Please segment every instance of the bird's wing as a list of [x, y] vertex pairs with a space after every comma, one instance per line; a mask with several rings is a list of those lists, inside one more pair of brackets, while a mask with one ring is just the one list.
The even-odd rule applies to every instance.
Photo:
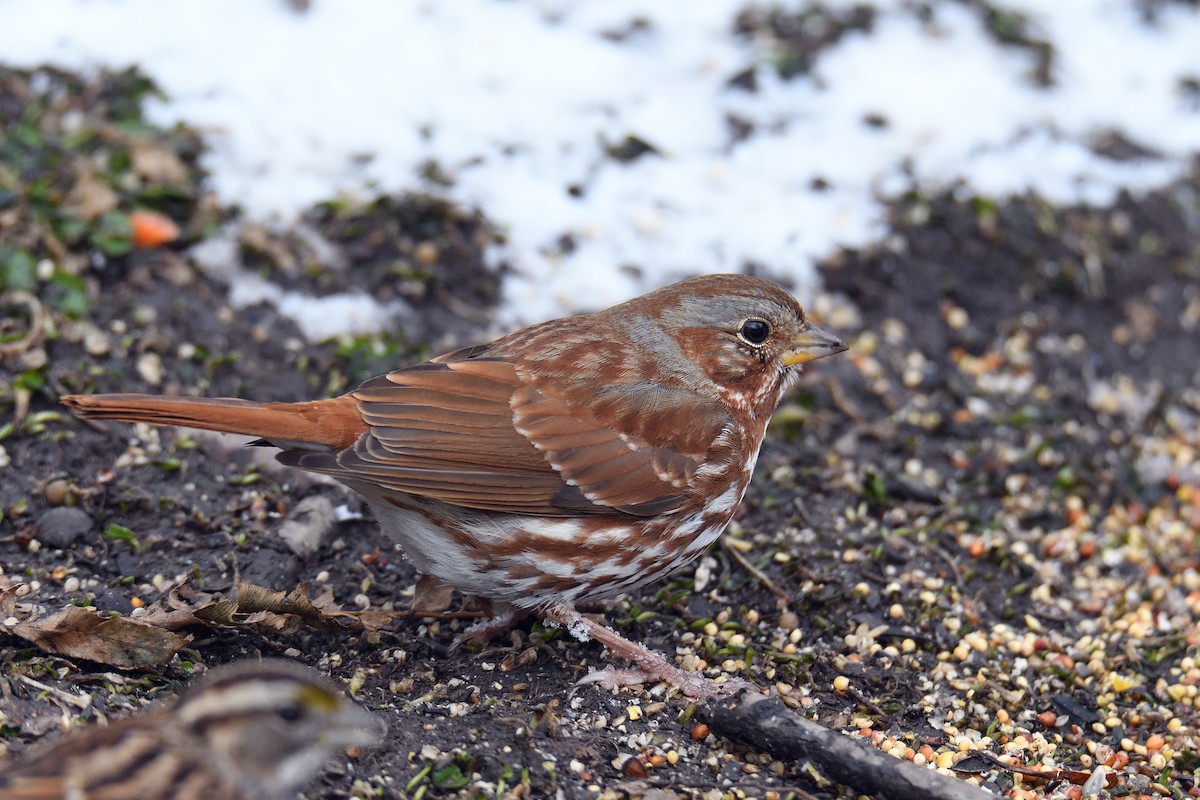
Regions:
[[[685, 453], [626, 434], [609, 425], [611, 401], [597, 414], [588, 409], [551, 396], [524, 381], [513, 363], [477, 347], [369, 380], [352, 393], [369, 428], [353, 445], [334, 453], [284, 452], [279, 460], [354, 484], [375, 484], [384, 489], [484, 511], [556, 516], [621, 512], [646, 517], [678, 508], [690, 496], [689, 480], [705, 452]], [[630, 387], [618, 404], [628, 417], [645, 387]]]

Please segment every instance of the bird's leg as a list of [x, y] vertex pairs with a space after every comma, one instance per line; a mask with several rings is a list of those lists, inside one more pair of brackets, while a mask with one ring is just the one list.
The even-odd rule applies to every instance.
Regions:
[[593, 672], [581, 679], [579, 683], [598, 683], [607, 688], [657, 681], [663, 681], [677, 688], [685, 695], [696, 699], [730, 694], [750, 684], [738, 679], [719, 684], [697, 672], [691, 672], [677, 667], [664, 656], [622, 636], [614, 630], [580, 613], [571, 606], [562, 603], [552, 605], [543, 612], [546, 620], [563, 626], [576, 638], [582, 641], [593, 639], [601, 643], [611, 652], [629, 659], [637, 669], [621, 669], [609, 668]]
[[493, 616], [475, 623], [470, 626], [456, 637], [450, 646], [453, 651], [465, 643], [484, 644], [499, 635], [505, 633], [525, 619], [529, 612], [511, 605], [492, 602]]

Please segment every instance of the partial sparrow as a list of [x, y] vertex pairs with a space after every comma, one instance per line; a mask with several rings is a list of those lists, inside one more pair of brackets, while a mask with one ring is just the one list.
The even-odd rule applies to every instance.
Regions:
[[387, 533], [399, 543], [423, 576], [424, 589], [449, 587], [490, 600], [497, 617], [468, 631], [473, 640], [496, 634], [530, 613], [630, 658], [646, 676], [674, 683], [693, 697], [713, 694], [716, 686], [576, 611], [576, 604], [615, 596], [665, 576], [702, 553], [723, 531], [747, 488], [769, 418], [805, 362], [844, 351], [843, 341], [808, 322], [800, 305], [778, 286], [743, 275], [711, 275], [688, 279], [594, 314], [550, 321], [368, 380], [357, 389], [334, 399], [295, 403], [134, 395], [68, 396], [62, 400], [84, 417], [188, 426], [262, 437], [257, 443], [281, 447], [280, 462], [331, 476], [364, 495]]
[[293, 797], [335, 753], [347, 747], [372, 745], [382, 736], [381, 722], [351, 702], [318, 672], [291, 662], [270, 660], [216, 668], [191, 690], [147, 712], [100, 728], [95, 726], [39, 748], [28, 757], [13, 764], [0, 764], [0, 800], [282, 800]]

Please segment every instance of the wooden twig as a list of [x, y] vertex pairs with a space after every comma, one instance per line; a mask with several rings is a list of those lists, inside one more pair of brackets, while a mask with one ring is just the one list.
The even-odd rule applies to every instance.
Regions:
[[779, 699], [755, 692], [744, 692], [735, 698], [715, 699], [701, 706], [699, 711], [714, 733], [768, 753], [781, 760], [805, 762], [820, 775], [857, 793], [890, 800], [997, 800], [994, 794], [965, 782], [886, 754], [839, 732], [810, 721], [788, 709]]
[[24, 675], [18, 675], [17, 678], [24, 683], [59, 700], [82, 710], [88, 708], [92, 703], [92, 697], [88, 695], [76, 695], [43, 683]]
[[782, 602], [785, 609], [790, 607], [793, 598], [778, 586], [768, 575], [757, 567], [734, 546], [730, 542], [728, 537], [722, 537], [721, 542], [727, 554], [745, 571], [758, 581]]

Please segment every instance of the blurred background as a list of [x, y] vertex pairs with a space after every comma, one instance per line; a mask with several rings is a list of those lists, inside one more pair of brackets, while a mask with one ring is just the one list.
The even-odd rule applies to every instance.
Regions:
[[[486, 265], [504, 269], [499, 320], [502, 328], [607, 305], [689, 273], [756, 269], [788, 281], [802, 294], [816, 287], [814, 263], [845, 247], [864, 247], [888, 236], [887, 204], [907, 192], [953, 192], [995, 201], [1029, 192], [1052, 204], [1111, 204], [1119, 191], [1143, 192], [1182, 176], [1200, 146], [1200, 12], [1193, 1], [1152, 0], [785, 2], [718, 0], [690, 3], [463, 0], [459, 2], [214, 2], [179, 4], [142, 0], [3, 0], [0, 4], [0, 62], [16, 68], [45, 64], [80, 70], [136, 68], [162, 91], [148, 98], [147, 120], [160, 126], [183, 122], [201, 135], [208, 190], [251, 222], [286, 226], [318, 202], [368, 202], [381, 195], [420, 191], [478, 210], [501, 235], [484, 249]], [[359, 298], [350, 327], [377, 325], [389, 315]], [[314, 334], [337, 333], [332, 314], [312, 313]], [[228, 269], [229, 253], [210, 246], [206, 257]], [[248, 287], [245, 303], [263, 295]]]

